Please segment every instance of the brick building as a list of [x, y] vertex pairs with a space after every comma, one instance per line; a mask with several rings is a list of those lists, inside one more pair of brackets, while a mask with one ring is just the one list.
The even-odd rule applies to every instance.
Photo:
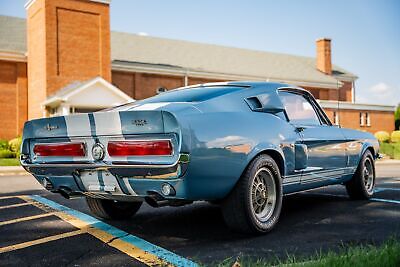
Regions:
[[27, 19], [4, 16], [0, 16], [0, 139], [9, 139], [21, 134], [23, 123], [28, 119], [69, 113], [94, 111], [104, 107], [104, 99], [113, 99], [110, 104], [149, 97], [160, 91], [198, 83], [233, 80], [254, 80], [286, 82], [303, 87], [311, 91], [325, 109], [332, 122], [347, 127], [373, 132], [380, 130], [394, 131], [394, 106], [360, 104], [355, 101], [355, 75], [333, 64], [331, 60], [331, 40], [324, 38], [316, 41], [316, 58], [250, 50], [151, 37], [110, 31], [109, 0], [30, 0], [26, 2]]

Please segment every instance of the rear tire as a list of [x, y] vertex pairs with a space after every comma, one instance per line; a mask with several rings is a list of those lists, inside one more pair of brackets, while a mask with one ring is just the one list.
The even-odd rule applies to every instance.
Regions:
[[86, 197], [86, 201], [91, 211], [95, 216], [106, 219], [127, 219], [131, 217], [141, 208], [142, 202], [127, 202], [117, 201], [105, 199], [100, 199], [96, 198]]
[[356, 171], [351, 180], [345, 184], [347, 192], [351, 199], [360, 200], [364, 200], [368, 199], [372, 196], [374, 192], [375, 180], [376, 176], [375, 175], [375, 171], [374, 160], [371, 152], [368, 149], [363, 155], [358, 166]]
[[251, 162], [234, 188], [227, 197], [223, 200], [221, 204], [223, 216], [228, 227], [234, 231], [245, 233], [265, 233], [271, 231], [278, 221], [281, 212], [282, 202], [282, 184], [279, 169], [275, 161], [269, 155], [260, 155]]

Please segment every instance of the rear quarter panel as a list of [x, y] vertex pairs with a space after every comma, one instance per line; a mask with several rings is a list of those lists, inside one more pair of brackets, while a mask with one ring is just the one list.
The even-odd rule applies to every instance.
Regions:
[[372, 149], [374, 158], [378, 157], [379, 149], [379, 143], [375, 137], [370, 133], [346, 128], [342, 128], [342, 131], [347, 141], [346, 144], [346, 151], [348, 158], [348, 166], [357, 167], [360, 161], [362, 156], [367, 149]]
[[274, 150], [281, 154], [285, 161], [286, 171], [289, 172], [294, 169], [294, 154], [293, 147], [289, 145], [294, 143], [297, 135], [292, 126], [276, 116], [268, 113], [238, 111], [236, 112], [230, 111], [228, 112], [215, 112], [192, 115], [190, 119], [191, 141], [191, 160], [185, 177], [187, 185], [188, 195], [196, 199], [219, 199], [225, 197], [232, 189], [240, 177], [247, 166], [255, 156], [267, 150]]

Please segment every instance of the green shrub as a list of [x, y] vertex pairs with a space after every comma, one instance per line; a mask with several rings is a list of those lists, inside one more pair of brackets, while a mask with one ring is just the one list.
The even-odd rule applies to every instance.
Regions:
[[380, 143], [380, 153], [384, 154], [388, 156], [393, 159], [400, 159], [400, 143]]
[[20, 137], [18, 137], [13, 139], [8, 142], [9, 148], [10, 151], [14, 152], [18, 152], [20, 151], [20, 147], [22, 142], [22, 138]]
[[396, 159], [399, 159], [400, 161], [400, 143], [394, 143], [392, 144], [394, 148], [394, 157], [392, 158]]
[[389, 142], [390, 138], [390, 136], [388, 132], [384, 131], [379, 131], [375, 133], [375, 137], [380, 141], [378, 142]]
[[13, 152], [9, 150], [5, 150], [3, 149], [1, 150], [0, 151], [0, 158], [15, 158], [16, 156], [16, 152]]
[[400, 143], [400, 131], [393, 131], [391, 135], [391, 142], [396, 143]]
[[0, 140], [0, 150], [7, 150], [9, 148], [8, 141], [4, 140]]

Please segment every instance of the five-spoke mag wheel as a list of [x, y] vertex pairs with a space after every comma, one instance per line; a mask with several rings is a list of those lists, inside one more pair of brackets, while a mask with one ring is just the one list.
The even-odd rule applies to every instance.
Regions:
[[221, 202], [222, 212], [226, 223], [233, 231], [248, 233], [265, 233], [271, 230], [277, 223], [281, 211], [282, 203], [282, 183], [279, 169], [273, 158], [268, 155], [263, 154], [255, 158], [249, 165], [246, 170], [229, 195]]
[[254, 179], [252, 184], [251, 195], [251, 200], [253, 211], [258, 219], [261, 221], [267, 221], [271, 216], [274, 210], [276, 202], [276, 187], [273, 175], [268, 168], [262, 168], [257, 171]]
[[375, 182], [375, 172], [374, 159], [372, 154], [368, 149], [363, 155], [360, 161], [356, 171], [351, 180], [346, 183], [346, 189], [351, 199], [368, 199], [372, 196], [374, 192]]

